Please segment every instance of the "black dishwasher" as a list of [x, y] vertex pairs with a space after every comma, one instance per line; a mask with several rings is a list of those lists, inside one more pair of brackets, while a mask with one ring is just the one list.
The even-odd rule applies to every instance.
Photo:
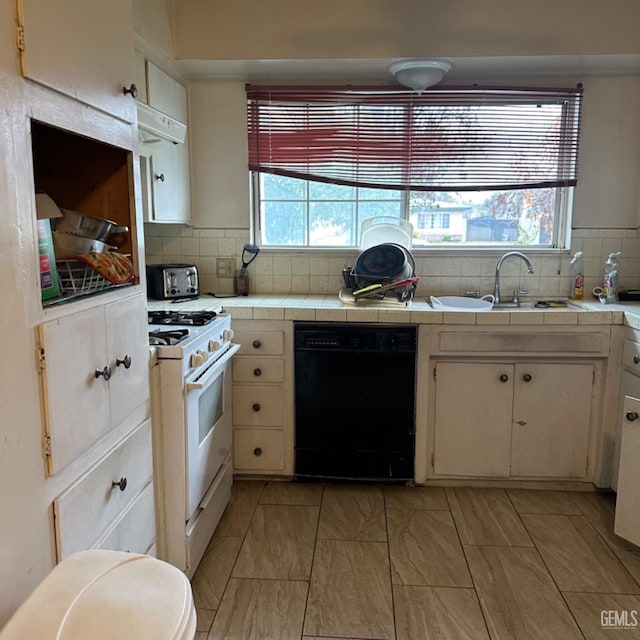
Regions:
[[416, 327], [404, 325], [377, 325], [322, 323], [295, 323], [295, 476], [297, 480], [334, 479], [389, 481], [406, 481], [414, 478]]

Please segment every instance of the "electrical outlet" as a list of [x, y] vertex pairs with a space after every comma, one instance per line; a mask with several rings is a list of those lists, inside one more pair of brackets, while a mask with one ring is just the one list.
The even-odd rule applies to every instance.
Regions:
[[226, 278], [230, 278], [234, 276], [235, 263], [234, 259], [230, 258], [216, 258], [216, 272], [218, 277]]

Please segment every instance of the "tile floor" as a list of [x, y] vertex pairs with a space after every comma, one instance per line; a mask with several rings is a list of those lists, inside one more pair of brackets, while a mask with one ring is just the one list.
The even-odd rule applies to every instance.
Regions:
[[[599, 638], [640, 638], [640, 549], [613, 535], [613, 495], [553, 491], [315, 484], [240, 480], [234, 483], [232, 498], [192, 582], [198, 617], [197, 640], [309, 640], [345, 638], [371, 640], [489, 639], [495, 640]], [[626, 620], [632, 626], [638, 611], [638, 625], [623, 629], [610, 627]]]

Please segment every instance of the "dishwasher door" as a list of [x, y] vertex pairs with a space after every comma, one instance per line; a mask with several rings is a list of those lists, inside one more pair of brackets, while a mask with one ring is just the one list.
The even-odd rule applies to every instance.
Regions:
[[388, 481], [408, 481], [414, 478], [415, 432], [415, 376], [416, 328], [411, 326], [335, 325], [296, 325], [295, 372], [295, 478], [325, 478]]

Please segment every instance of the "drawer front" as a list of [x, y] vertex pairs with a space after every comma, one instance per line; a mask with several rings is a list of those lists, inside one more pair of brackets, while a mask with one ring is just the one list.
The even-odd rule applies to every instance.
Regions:
[[284, 333], [281, 331], [250, 331], [236, 330], [234, 337], [234, 342], [239, 343], [242, 348], [238, 351], [239, 355], [283, 355], [284, 351]]
[[640, 377], [640, 344], [628, 339], [624, 339], [623, 358], [623, 366], [629, 371]]
[[[54, 501], [58, 561], [77, 551], [92, 548], [98, 540], [122, 515], [133, 500], [150, 481], [152, 477], [151, 421], [147, 420], [75, 483]], [[123, 490], [111, 483], [126, 479], [126, 486]]]
[[145, 554], [154, 543], [156, 536], [154, 498], [153, 482], [150, 482], [125, 511], [115, 524], [96, 544], [95, 548]]
[[265, 429], [236, 429], [234, 433], [234, 469], [240, 471], [282, 471], [284, 467], [284, 449], [283, 432], [279, 430]]
[[251, 382], [280, 383], [284, 381], [284, 361], [280, 359], [244, 358], [235, 358], [233, 361], [233, 382]]
[[274, 426], [281, 427], [283, 423], [283, 388], [278, 386], [265, 385], [261, 386], [245, 385], [233, 385], [233, 425], [252, 426]]

